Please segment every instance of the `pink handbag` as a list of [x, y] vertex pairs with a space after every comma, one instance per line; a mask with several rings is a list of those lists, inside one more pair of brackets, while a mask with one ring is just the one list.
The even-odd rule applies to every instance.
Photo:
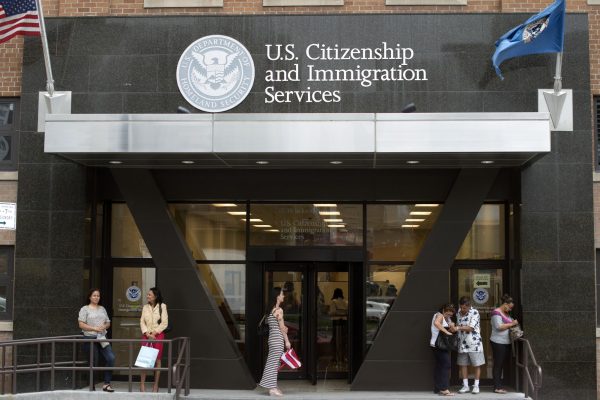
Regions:
[[283, 353], [281, 357], [281, 364], [279, 369], [283, 368], [283, 367], [287, 366], [292, 369], [296, 369], [302, 366], [301, 362], [300, 361], [293, 348], [290, 348], [290, 349]]

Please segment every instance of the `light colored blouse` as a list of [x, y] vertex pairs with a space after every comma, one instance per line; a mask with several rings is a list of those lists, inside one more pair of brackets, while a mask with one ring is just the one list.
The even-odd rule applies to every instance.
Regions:
[[435, 326], [435, 322], [436, 318], [438, 315], [442, 315], [442, 325], [445, 329], [446, 328], [450, 327], [445, 317], [441, 313], [437, 312], [433, 316], [431, 324], [431, 333], [430, 346], [435, 348], [438, 335], [440, 334], [440, 330]]
[[512, 323], [512, 319], [508, 316], [503, 314], [496, 309], [492, 311], [491, 316], [491, 320], [492, 330], [490, 338], [491, 341], [498, 344], [511, 344], [509, 333], [510, 329], [501, 330], [499, 329], [502, 324]]
[[337, 298], [332, 300], [330, 311], [331, 319], [334, 320], [346, 320], [348, 315], [348, 304], [346, 300], [339, 298]]
[[[150, 332], [155, 333], [161, 333], [167, 328], [168, 324], [168, 316], [167, 307], [165, 303], [161, 303], [162, 309], [162, 316], [157, 305], [153, 307], [149, 304], [144, 305], [142, 310], [142, 314], [140, 320], [140, 325], [142, 333], [146, 334]], [[159, 319], [161, 320], [160, 324], [158, 323]]]
[[[94, 308], [87, 305], [81, 308], [79, 312], [78, 320], [90, 326], [102, 326], [110, 322], [108, 315], [104, 307], [100, 305]], [[100, 334], [106, 335], [106, 329], [102, 332], [90, 331], [82, 330], [83, 334], [86, 336], [96, 337]]]

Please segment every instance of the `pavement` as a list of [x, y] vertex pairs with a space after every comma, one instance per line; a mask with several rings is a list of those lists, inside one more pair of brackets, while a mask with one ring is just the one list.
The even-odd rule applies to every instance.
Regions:
[[[303, 400], [388, 400], [392, 399], [405, 400], [419, 400], [440, 399], [444, 397], [428, 392], [402, 392], [350, 391], [349, 386], [345, 381], [330, 380], [312, 385], [305, 381], [280, 381], [280, 388], [284, 394], [284, 399]], [[135, 383], [133, 388], [136, 392], [129, 393], [127, 382], [112, 382], [116, 392], [111, 394], [100, 391], [91, 392], [86, 389], [74, 391], [60, 391], [37, 393], [29, 393], [0, 396], [0, 399], [31, 400], [81, 400], [85, 399], [142, 400], [174, 400], [174, 389], [170, 395], [164, 388], [158, 393], [139, 393], [139, 383]], [[266, 390], [261, 388], [257, 388], [253, 390], [224, 390], [192, 389], [189, 396], [180, 395], [180, 400], [250, 400], [270, 398]], [[457, 394], [449, 398], [456, 399], [483, 400], [494, 400], [498, 399], [509, 400], [526, 399], [522, 393], [494, 394], [491, 387], [481, 387], [481, 393], [476, 395], [470, 394]], [[146, 390], [151, 390], [151, 386], [147, 383]], [[458, 387], [451, 389], [456, 392]]]

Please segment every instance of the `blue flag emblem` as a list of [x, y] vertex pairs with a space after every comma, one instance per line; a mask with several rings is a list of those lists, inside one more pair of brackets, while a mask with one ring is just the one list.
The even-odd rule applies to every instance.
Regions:
[[557, 0], [541, 12], [531, 17], [524, 23], [512, 29], [499, 38], [495, 44], [496, 50], [492, 58], [493, 65], [498, 75], [503, 79], [500, 68], [500, 64], [506, 60], [516, 57], [533, 54], [562, 52], [564, 43], [564, 30], [565, 0]]

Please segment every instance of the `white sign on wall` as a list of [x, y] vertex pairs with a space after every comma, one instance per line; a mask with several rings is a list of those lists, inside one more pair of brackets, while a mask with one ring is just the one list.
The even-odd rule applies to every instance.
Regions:
[[7, 230], [16, 230], [16, 203], [0, 203], [0, 229]]

